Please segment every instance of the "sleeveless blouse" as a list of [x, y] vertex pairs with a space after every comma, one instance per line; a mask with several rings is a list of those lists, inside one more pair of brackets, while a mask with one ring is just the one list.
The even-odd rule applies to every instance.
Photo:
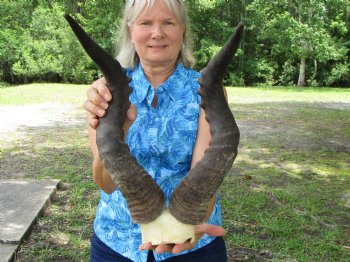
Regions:
[[[125, 71], [131, 79], [130, 86], [133, 90], [129, 97], [130, 102], [137, 107], [137, 115], [136, 119], [128, 131], [126, 141], [132, 154], [141, 165], [162, 189], [168, 202], [173, 191], [178, 184], [190, 171], [193, 148], [196, 140], [200, 110], [200, 97], [197, 91], [199, 87], [197, 80], [201, 74], [191, 69], [185, 68], [182, 64], [178, 64], [172, 75], [154, 91], [154, 89], [145, 76], [140, 64], [137, 69]], [[125, 199], [119, 190], [115, 190], [112, 194], [108, 194], [101, 190], [101, 197], [97, 209], [94, 224], [94, 230], [99, 239], [112, 249], [125, 257], [137, 262], [147, 262], [147, 251], [138, 251], [141, 243], [141, 233], [139, 225], [133, 223]], [[205, 234], [197, 243], [194, 249], [177, 254], [165, 253], [161, 254], [153, 253], [157, 261], [161, 261], [173, 256], [184, 254], [195, 250], [210, 243], [215, 238]], [[221, 226], [221, 209], [218, 198], [208, 223]], [[150, 105], [156, 93], [158, 100], [155, 108]]]

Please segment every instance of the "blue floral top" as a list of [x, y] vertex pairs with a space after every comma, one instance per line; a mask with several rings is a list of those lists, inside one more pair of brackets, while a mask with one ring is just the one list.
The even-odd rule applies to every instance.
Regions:
[[[155, 91], [145, 76], [141, 64], [136, 70], [127, 70], [128, 76], [132, 79], [130, 85], [133, 90], [128, 99], [137, 107], [137, 117], [127, 134], [126, 141], [130, 148], [132, 154], [163, 190], [168, 202], [173, 190], [190, 170], [193, 149], [196, 139], [200, 109], [200, 97], [196, 90], [200, 87], [196, 80], [201, 76], [197, 71], [185, 68], [182, 64], [178, 64], [172, 75]], [[141, 235], [139, 225], [132, 223], [126, 201], [119, 190], [114, 191], [111, 195], [101, 191], [101, 198], [97, 210], [94, 226], [95, 234], [107, 245], [120, 254], [136, 262], [146, 262], [148, 251], [138, 251], [141, 241]], [[208, 223], [212, 224], [221, 225], [221, 210], [218, 200]], [[211, 242], [214, 238], [205, 234], [198, 242], [193, 251]], [[161, 261], [175, 255], [169, 253], [158, 254], [154, 252], [156, 261]], [[154, 108], [150, 105], [156, 92], [158, 99], [157, 106]], [[191, 251], [184, 251], [183, 254]]]

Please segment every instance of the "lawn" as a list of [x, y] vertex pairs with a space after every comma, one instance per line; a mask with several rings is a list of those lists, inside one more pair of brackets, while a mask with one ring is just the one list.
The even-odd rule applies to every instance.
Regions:
[[[241, 131], [241, 140], [237, 159], [220, 189], [219, 194], [223, 208], [224, 227], [227, 231], [226, 240], [231, 261], [348, 261], [350, 254], [350, 108], [350, 89], [277, 88], [273, 87], [249, 88], [228, 87], [228, 93], [230, 105]], [[26, 105], [44, 103], [68, 104], [75, 108], [74, 115], [79, 121], [73, 123], [57, 122], [49, 126], [21, 127], [12, 134], [0, 135], [0, 178], [14, 177], [21, 178], [56, 178], [63, 182], [54, 202], [39, 221], [30, 237], [24, 242], [17, 255], [17, 261], [89, 261], [89, 242], [95, 210], [98, 200], [98, 188], [92, 181], [90, 166], [91, 160], [84, 120], [85, 112], [80, 108], [85, 96], [86, 86], [47, 84], [36, 84], [16, 87], [0, 86], [0, 108], [16, 105]]]

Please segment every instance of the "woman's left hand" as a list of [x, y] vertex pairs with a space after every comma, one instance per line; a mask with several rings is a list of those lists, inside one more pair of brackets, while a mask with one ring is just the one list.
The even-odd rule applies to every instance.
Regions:
[[193, 243], [187, 242], [180, 244], [162, 244], [155, 246], [150, 243], [150, 242], [142, 244], [139, 248], [141, 251], [146, 250], [155, 250], [158, 254], [168, 252], [175, 254], [188, 250], [192, 249], [196, 244], [198, 240], [202, 237], [203, 234], [207, 234], [211, 236], [216, 236], [214, 237], [222, 236], [226, 233], [225, 229], [219, 226], [208, 224], [204, 224], [200, 225], [196, 225], [196, 238], [194, 242]]

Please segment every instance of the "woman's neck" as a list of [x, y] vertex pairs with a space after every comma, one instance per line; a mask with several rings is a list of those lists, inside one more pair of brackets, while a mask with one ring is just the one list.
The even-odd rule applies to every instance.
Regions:
[[174, 65], [160, 67], [156, 67], [152, 66], [153, 67], [142, 65], [144, 73], [147, 78], [154, 88], [155, 90], [159, 87], [158, 86], [165, 82], [174, 71], [176, 67], [176, 65], [172, 64]]

